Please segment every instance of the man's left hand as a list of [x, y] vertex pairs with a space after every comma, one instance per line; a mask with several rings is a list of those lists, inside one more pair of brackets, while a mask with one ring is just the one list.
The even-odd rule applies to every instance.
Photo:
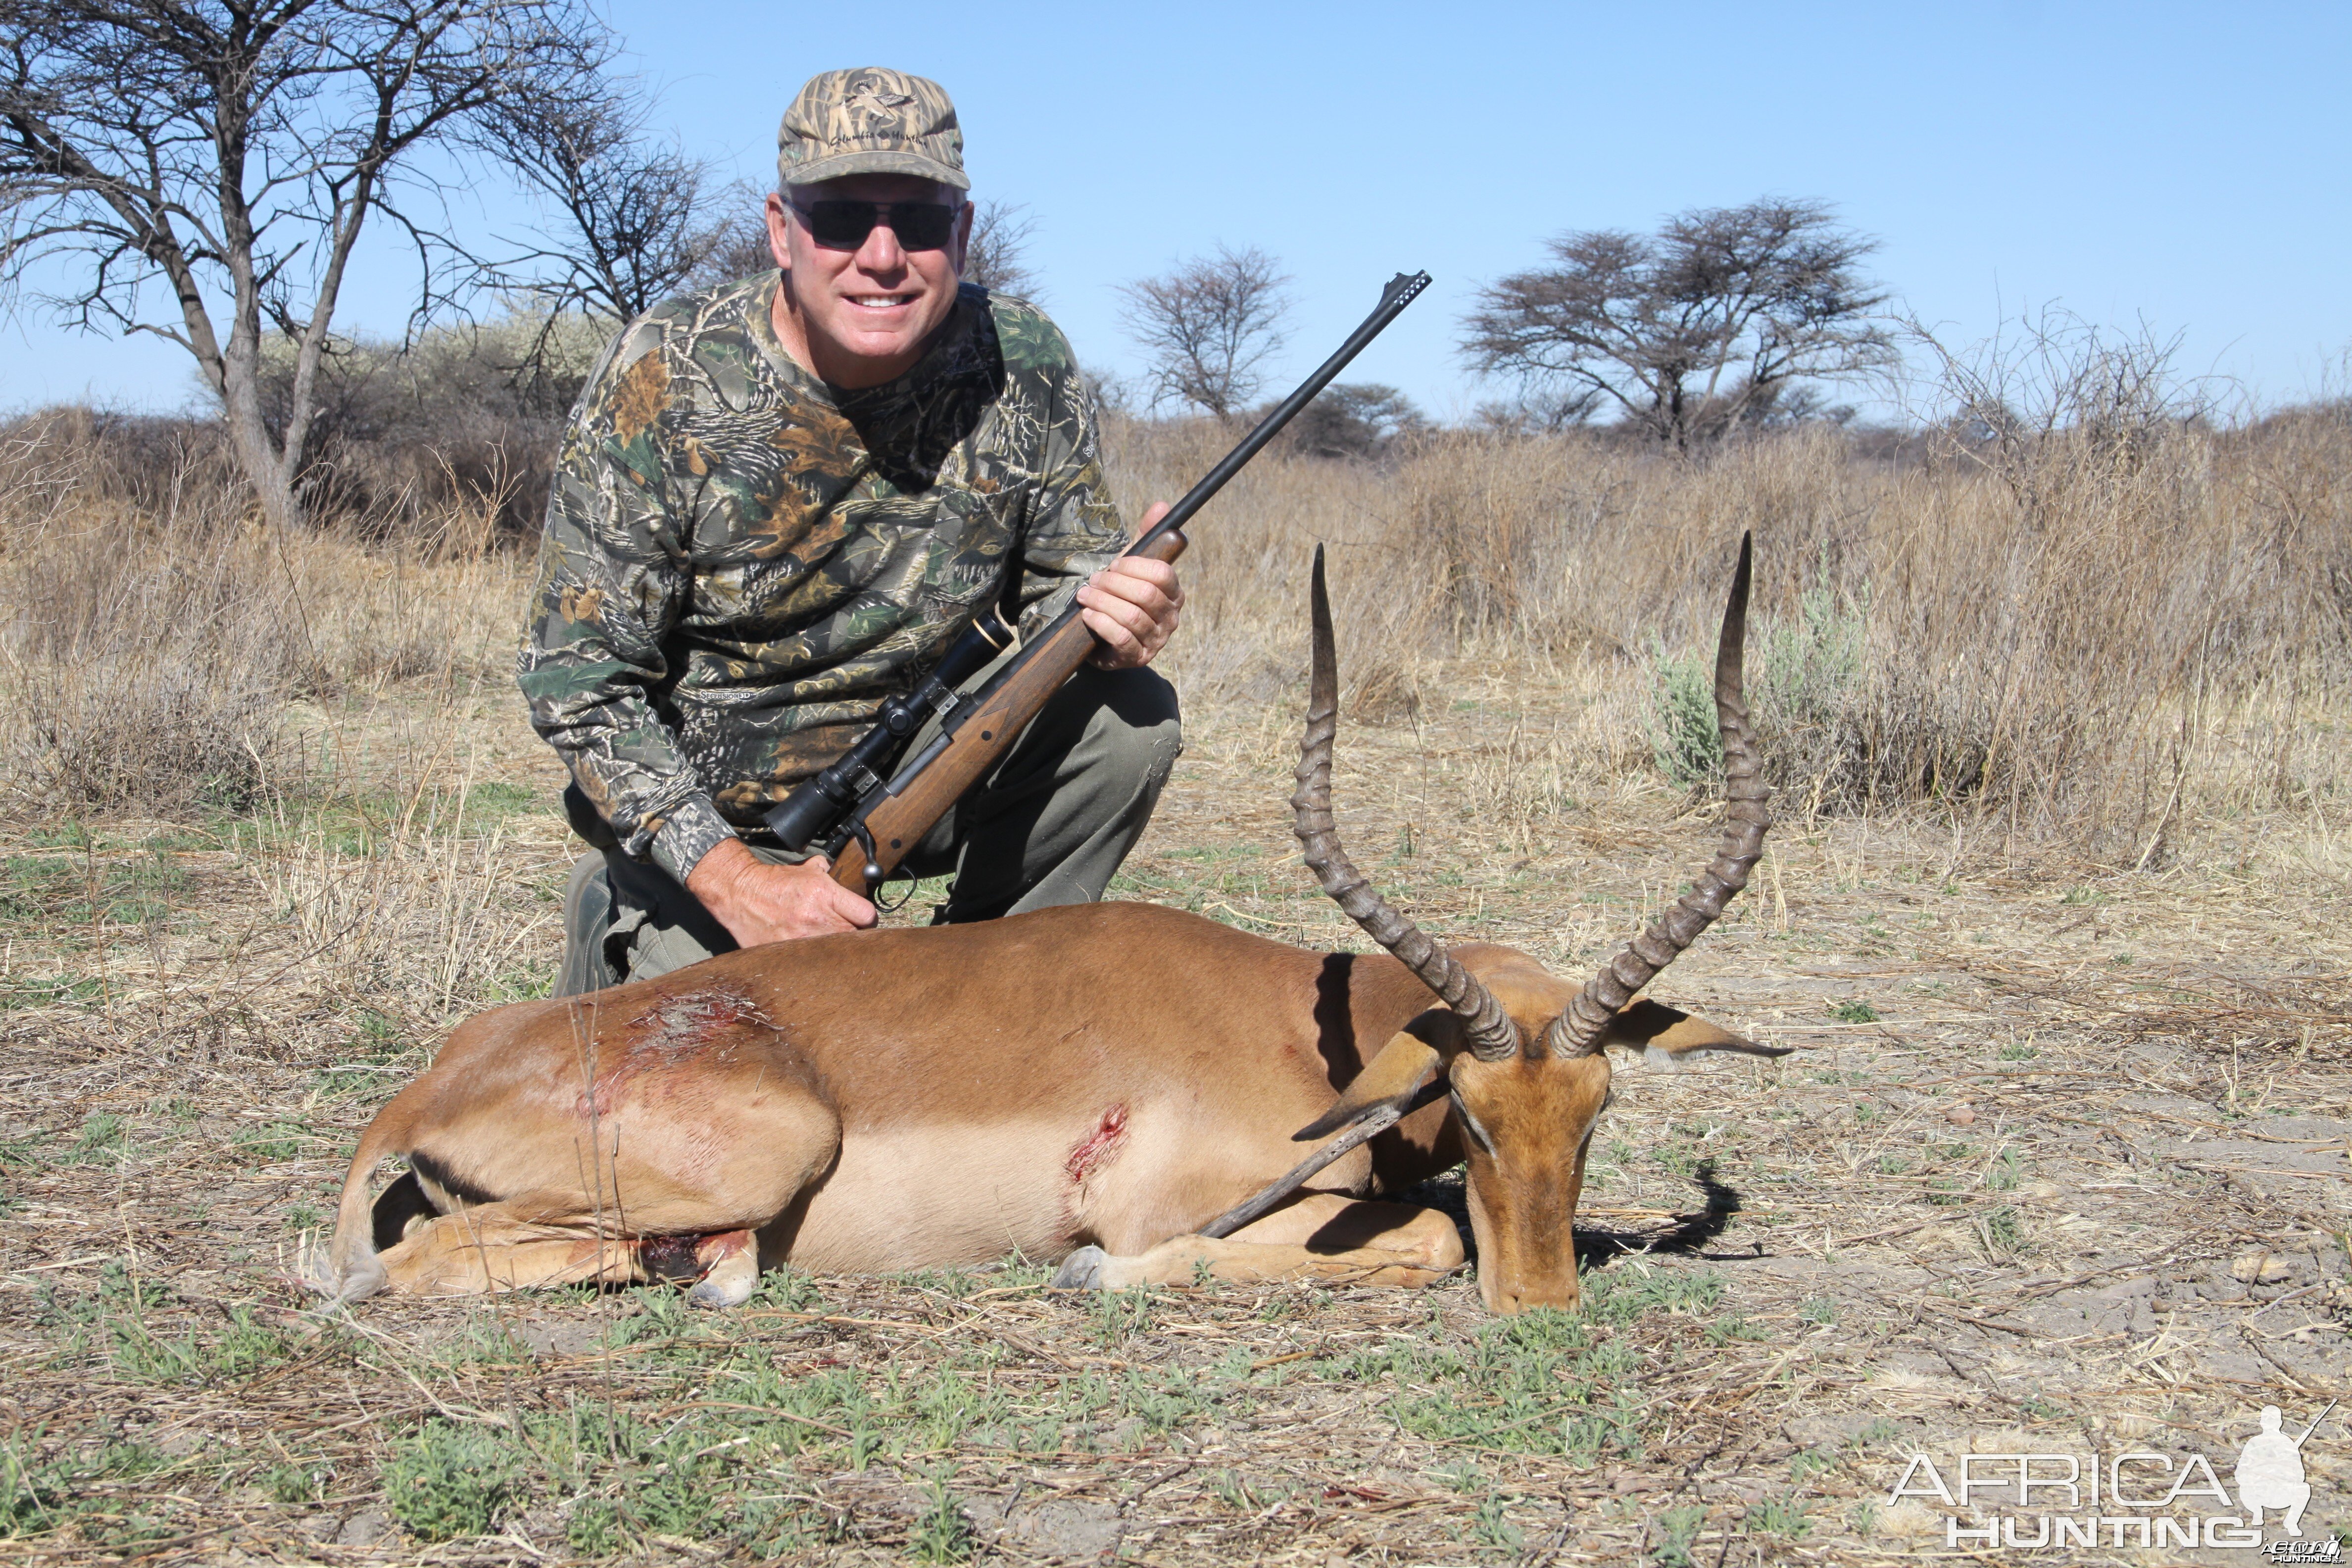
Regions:
[[[1149, 664], [1167, 643], [1178, 625], [1184, 596], [1174, 566], [1144, 556], [1123, 556], [1080, 588], [1076, 597], [1085, 624], [1103, 644], [1090, 658], [1089, 663], [1105, 669], [1139, 668]], [[1166, 502], [1157, 503], [1144, 514], [1142, 528], [1148, 531], [1170, 509]]]

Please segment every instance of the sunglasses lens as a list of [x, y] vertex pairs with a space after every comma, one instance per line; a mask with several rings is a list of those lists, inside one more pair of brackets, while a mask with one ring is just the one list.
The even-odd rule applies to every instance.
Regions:
[[950, 238], [957, 209], [941, 204], [926, 204], [893, 206], [890, 219], [903, 247], [911, 250], [929, 251], [945, 247]]
[[[879, 203], [827, 199], [812, 203], [803, 209], [812, 236], [819, 246], [837, 249], [856, 249], [863, 245], [880, 216]], [[888, 220], [902, 247], [910, 250], [943, 249], [951, 237], [958, 208], [935, 203], [889, 204]]]
[[875, 203], [849, 201], [816, 201], [803, 209], [810, 233], [818, 244], [828, 248], [854, 249], [862, 245], [878, 217]]

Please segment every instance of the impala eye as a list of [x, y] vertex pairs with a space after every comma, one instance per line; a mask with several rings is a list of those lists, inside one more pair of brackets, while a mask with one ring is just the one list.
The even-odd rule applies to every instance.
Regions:
[[1480, 1148], [1491, 1158], [1496, 1157], [1493, 1142], [1486, 1131], [1468, 1109], [1456, 1089], [1449, 1087], [1449, 1099], [1452, 1108]]

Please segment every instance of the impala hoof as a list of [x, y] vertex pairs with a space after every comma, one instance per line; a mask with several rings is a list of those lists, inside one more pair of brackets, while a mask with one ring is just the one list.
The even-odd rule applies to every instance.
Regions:
[[1109, 1259], [1104, 1249], [1097, 1246], [1088, 1245], [1074, 1251], [1064, 1259], [1049, 1285], [1050, 1289], [1097, 1289], [1104, 1288], [1104, 1269]]
[[688, 1306], [709, 1309], [731, 1309], [746, 1303], [756, 1292], [759, 1271], [756, 1255], [745, 1248], [723, 1255], [687, 1295]]
[[755, 1282], [748, 1279], [723, 1279], [714, 1277], [699, 1281], [688, 1292], [687, 1302], [691, 1307], [715, 1310], [732, 1309], [747, 1302], [754, 1292]]

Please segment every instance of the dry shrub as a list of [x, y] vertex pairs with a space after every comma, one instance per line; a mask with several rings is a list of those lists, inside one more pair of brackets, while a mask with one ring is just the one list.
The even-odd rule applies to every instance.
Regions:
[[[313, 515], [368, 537], [396, 538], [442, 531], [451, 512], [462, 512], [509, 542], [533, 537], [545, 510], [565, 416], [614, 324], [570, 313], [553, 319], [513, 310], [488, 321], [458, 322], [429, 329], [413, 342], [343, 341], [321, 365], [301, 499]], [[263, 382], [266, 415], [278, 426], [291, 390], [291, 356], [275, 343]]]
[[[1315, 541], [1329, 543], [1352, 716], [1370, 722], [1406, 710], [1396, 690], [1424, 696], [1503, 671], [1534, 704], [1563, 707], [1552, 747], [1592, 773], [1652, 763], [1687, 779], [1714, 763], [1706, 668], [1739, 533], [1755, 531], [1759, 571], [1749, 686], [1779, 789], [1803, 812], [1885, 812], [1926, 805], [2032, 836], [2067, 839], [2145, 864], [2161, 857], [2186, 816], [2301, 806], [2340, 789], [2345, 679], [2352, 621], [2352, 421], [2342, 407], [2313, 409], [2230, 430], [2159, 404], [2108, 402], [2099, 420], [2064, 413], [2021, 439], [1952, 433], [1889, 458], [1868, 456], [1833, 428], [1783, 432], [1684, 460], [1583, 433], [1546, 438], [1442, 432], [1379, 466], [1269, 456], [1242, 478], [1198, 526], [1188, 581], [1196, 625], [1178, 658], [1189, 688], [1263, 701], [1286, 692], [1303, 664], [1305, 569]], [[1113, 431], [1114, 467], [1126, 500], [1176, 494], [1216, 455], [1207, 432], [1130, 426]], [[1650, 736], [1645, 759], [1623, 746], [1628, 725]]]
[[186, 485], [204, 459], [184, 455], [163, 489], [175, 503], [162, 515], [123, 501], [97, 500], [113, 487], [100, 448], [71, 419], [16, 426], [0, 444], [0, 487], [7, 495], [5, 664], [9, 707], [22, 718], [8, 736], [7, 770], [18, 794], [68, 807], [136, 804], [168, 812], [209, 801], [241, 808], [259, 789], [278, 743], [284, 694], [301, 658], [298, 624], [253, 546], [216, 505], [227, 492], [218, 483]]
[[[531, 542], [544, 512], [566, 414], [611, 332], [610, 325], [571, 314], [551, 321], [527, 312], [509, 312], [489, 321], [436, 327], [410, 343], [338, 339], [320, 368], [299, 498], [314, 521], [345, 536], [404, 541], [430, 553], [455, 521], [506, 548]], [[88, 498], [117, 502], [166, 521], [188, 506], [244, 512], [243, 482], [222, 426], [215, 419], [60, 406], [6, 423], [0, 442], [15, 452], [12, 464], [72, 468]], [[267, 342], [260, 389], [265, 419], [274, 432], [283, 427], [291, 394], [292, 354], [281, 340]], [[26, 515], [20, 497], [11, 499], [15, 515]], [[33, 447], [51, 455], [31, 459]]]
[[281, 541], [260, 527], [248, 495], [202, 439], [156, 445], [156, 472], [130, 475], [106, 420], [67, 410], [0, 426], [0, 588], [8, 608], [0, 626], [0, 692], [17, 719], [0, 741], [0, 788], [19, 810], [134, 809], [148, 816], [247, 807], [296, 765], [287, 742], [293, 703], [425, 677], [469, 681], [503, 660], [520, 626], [520, 568], [513, 557], [480, 548], [488, 532], [482, 514], [453, 509], [401, 542], [369, 544], [332, 531]]

